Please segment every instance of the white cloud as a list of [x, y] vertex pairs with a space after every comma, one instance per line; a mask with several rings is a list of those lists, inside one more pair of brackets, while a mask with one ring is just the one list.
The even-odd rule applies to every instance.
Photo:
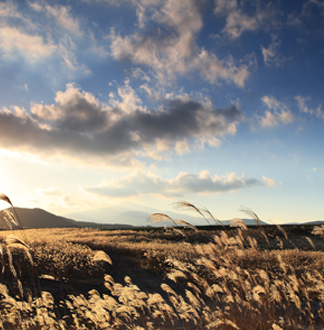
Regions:
[[265, 65], [268, 67], [277, 66], [275, 67], [280, 67], [284, 65], [285, 61], [289, 59], [279, 52], [279, 47], [280, 49], [281, 42], [276, 35], [273, 34], [271, 35], [272, 41], [268, 48], [266, 48], [263, 46], [261, 46], [262, 53], [264, 60]]
[[[219, 16], [226, 16], [226, 24], [222, 31], [222, 33], [226, 35], [231, 39], [235, 39], [239, 38], [242, 34], [248, 31], [254, 32], [269, 25], [270, 20], [273, 26], [275, 24], [275, 20], [276, 12], [272, 9], [271, 2], [264, 8], [261, 7], [259, 2], [254, 2], [252, 5], [251, 2], [243, 1], [237, 2], [237, 0], [216, 0], [215, 2], [214, 13]], [[245, 7], [249, 8], [249, 12], [245, 8]], [[247, 2], [249, 4], [246, 6]]]
[[40, 195], [45, 196], [51, 196], [60, 197], [62, 194], [60, 188], [54, 187], [46, 187], [48, 188], [37, 189], [37, 191]]
[[[138, 6], [148, 6], [150, 10], [142, 11], [139, 31], [133, 34], [122, 36], [113, 30], [110, 35], [111, 45], [111, 53], [114, 58], [118, 60], [130, 60], [135, 64], [148, 66], [154, 73], [155, 77], [162, 83], [166, 84], [179, 75], [183, 75], [192, 72], [199, 72], [202, 78], [214, 84], [218, 83], [222, 80], [243, 87], [249, 75], [249, 68], [247, 64], [236, 64], [232, 58], [221, 60], [214, 54], [198, 46], [196, 42], [197, 37], [203, 25], [201, 11], [201, 6], [198, 1], [190, 0], [184, 0], [180, 1], [172, 0], [168, 0], [164, 2], [145, 2], [137, 3]], [[148, 33], [146, 22], [153, 22], [161, 27], [161, 29], [152, 30]], [[166, 30], [169, 32], [160, 32]], [[144, 20], [143, 15], [146, 15]]]
[[[63, 6], [52, 6], [44, 4], [44, 2], [27, 2], [29, 8], [25, 8], [21, 3], [8, 1], [6, 4], [0, 4], [0, 47], [1, 59], [9, 61], [19, 61], [23, 68], [22, 75], [25, 71], [36, 70], [37, 74], [46, 75], [46, 83], [75, 78], [77, 76], [91, 73], [85, 64], [79, 62], [78, 53], [80, 45], [87, 41], [88, 44], [95, 45], [90, 39], [90, 35], [84, 35], [80, 29], [80, 24], [77, 18], [72, 17], [70, 8]], [[98, 49], [94, 49], [93, 53], [98, 53]]]
[[233, 11], [228, 15], [226, 25], [222, 31], [224, 33], [225, 33], [234, 39], [238, 38], [246, 31], [256, 31], [259, 27], [259, 23], [256, 18], [252, 17], [248, 17], [250, 16], [244, 14], [239, 11]]
[[224, 15], [229, 13], [235, 10], [237, 10], [238, 7], [237, 0], [216, 0], [215, 3], [214, 13], [216, 14], [220, 14]]
[[301, 112], [304, 113], [312, 115], [315, 115], [316, 117], [324, 119], [324, 111], [322, 110], [322, 106], [323, 105], [319, 104], [316, 109], [313, 108], [307, 105], [311, 100], [311, 97], [303, 97], [299, 95], [297, 96], [295, 96], [295, 100], [297, 101], [298, 107]]
[[190, 151], [190, 145], [186, 139], [184, 139], [176, 142], [175, 146], [175, 150], [179, 155], [183, 155], [183, 154], [191, 152]]
[[[166, 197], [181, 197], [185, 194], [210, 194], [230, 191], [262, 185], [262, 182], [253, 178], [247, 178], [243, 175], [240, 177], [233, 173], [221, 176], [216, 175], [212, 175], [207, 171], [201, 171], [199, 174], [193, 173], [180, 172], [174, 179], [165, 180], [158, 176], [150, 172], [146, 173], [142, 171], [137, 171], [119, 179], [114, 179], [102, 182], [99, 186], [83, 188], [86, 191], [92, 193], [111, 197], [120, 198], [134, 196], [139, 196], [145, 194], [154, 194]], [[273, 180], [266, 178], [266, 184], [270, 185]]]
[[304, 113], [314, 114], [314, 110], [306, 105], [306, 101], [307, 102], [311, 100], [311, 97], [303, 97], [299, 95], [294, 97], [297, 102], [299, 110]]
[[60, 5], [62, 6], [53, 6], [47, 5], [44, 7], [45, 11], [49, 17], [53, 17], [56, 21], [58, 26], [62, 27], [67, 30], [79, 36], [82, 36], [82, 33], [80, 29], [80, 24], [78, 20], [78, 19], [71, 17], [70, 13], [70, 9], [71, 8]]
[[230, 56], [227, 60], [219, 60], [215, 55], [208, 52], [204, 50], [200, 50], [202, 51], [194, 58], [192, 63], [200, 72], [203, 78], [210, 82], [210, 83], [217, 84], [220, 80], [224, 80], [229, 83], [233, 82], [240, 87], [244, 87], [245, 82], [250, 75], [249, 66], [245, 64], [238, 66], [235, 65], [233, 60]]
[[258, 120], [261, 127], [272, 127], [280, 125], [278, 124], [283, 124], [287, 125], [295, 120], [295, 116], [293, 115], [289, 109], [286, 104], [283, 103], [278, 101], [275, 97], [264, 96], [262, 99], [263, 103], [266, 105], [269, 110], [266, 110], [264, 116], [260, 116]]
[[30, 62], [34, 62], [40, 59], [46, 58], [53, 54], [57, 48], [55, 45], [50, 42], [45, 42], [41, 36], [28, 34], [16, 28], [12, 27], [0, 27], [0, 48], [7, 59], [12, 59], [10, 58], [15, 57], [16, 53], [25, 58]]
[[322, 1], [318, 0], [309, 0], [304, 4], [303, 8], [304, 6], [303, 10], [303, 14], [307, 14], [310, 7], [311, 6], [315, 5], [320, 10], [323, 15], [324, 13], [324, 3]]
[[92, 72], [83, 64], [79, 65], [76, 54], [77, 48], [77, 47], [71, 38], [67, 35], [63, 36], [65, 37], [60, 38], [58, 45], [58, 52], [62, 58], [66, 66], [69, 70], [71, 72], [78, 72], [82, 74], [89, 74]]
[[121, 109], [124, 113], [129, 113], [134, 112], [138, 110], [145, 112], [145, 107], [142, 106], [142, 101], [135, 91], [129, 84], [130, 80], [126, 79], [123, 86], [119, 86], [117, 90], [118, 98], [116, 95], [112, 94], [111, 95], [109, 103], [112, 107]]
[[0, 5], [0, 17], [6, 18], [9, 17], [13, 18], [17, 18], [21, 19], [22, 17], [17, 11], [16, 6], [13, 2], [9, 1], [5, 2], [1, 2]]
[[69, 195], [62, 192], [60, 188], [54, 187], [47, 187], [45, 188], [39, 188], [30, 194], [26, 199], [29, 205], [33, 205], [35, 207], [39, 207], [43, 208], [47, 210], [53, 210], [61, 212], [64, 212], [64, 210], [72, 208], [78, 205], [76, 199]]
[[[80, 37], [83, 35], [80, 28], [80, 21], [76, 18], [72, 17], [70, 13], [71, 9], [69, 6], [57, 5], [52, 6], [48, 4], [44, 4], [43, 2], [29, 2], [28, 4], [35, 12], [40, 13], [44, 13], [47, 17], [47, 19], [53, 23], [53, 18], [57, 28], [63, 29]], [[52, 26], [53, 28], [53, 24], [51, 24]]]
[[277, 183], [272, 179], [265, 177], [267, 176], [262, 176], [262, 178], [266, 185], [271, 187], [276, 186]]
[[241, 178], [233, 172], [227, 175], [221, 176], [216, 175], [212, 175], [207, 171], [203, 171], [198, 174], [194, 174], [182, 172], [174, 179], [168, 180], [168, 184], [170, 185], [171, 189], [182, 194], [186, 192], [197, 193], [213, 193], [229, 191], [260, 185], [259, 180], [252, 178], [246, 178], [243, 174]]
[[144, 194], [149, 193], [158, 194], [163, 192], [165, 184], [162, 179], [150, 172], [146, 173], [139, 171], [135, 171], [126, 176], [119, 179], [114, 179], [102, 182], [99, 186], [84, 188], [85, 191], [96, 194], [119, 198], [124, 197], [137, 196], [144, 193]]

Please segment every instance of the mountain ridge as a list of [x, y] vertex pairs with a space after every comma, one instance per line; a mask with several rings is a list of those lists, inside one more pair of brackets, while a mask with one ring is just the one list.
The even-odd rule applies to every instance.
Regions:
[[[109, 214], [109, 208], [105, 208], [106, 214], [105, 218], [110, 221], [103, 222], [103, 218], [101, 221], [83, 221], [73, 219], [69, 217], [59, 216], [39, 208], [32, 208], [34, 209], [15, 207], [15, 210], [21, 221], [23, 228], [55, 228], [74, 227], [78, 228], [87, 227], [95, 227], [105, 229], [129, 229], [138, 227], [143, 228], [161, 227], [174, 225], [169, 221], [165, 221], [154, 223], [148, 220], [149, 213], [138, 210], [129, 210], [120, 213], [110, 217]], [[204, 218], [193, 217], [186, 214], [183, 215], [175, 212], [170, 211], [165, 213], [176, 221], [180, 219], [184, 220], [195, 226], [208, 226], [207, 220], [206, 222]], [[302, 223], [295, 223], [291, 225], [323, 225], [324, 221], [319, 220]], [[248, 226], [258, 225], [253, 219], [241, 219]], [[223, 225], [228, 226], [231, 224], [231, 220], [222, 220]], [[8, 228], [3, 220], [0, 224], [1, 228]], [[261, 225], [269, 225], [267, 222], [261, 221]], [[213, 221], [209, 220], [210, 224], [215, 225]], [[12, 211], [12, 208], [7, 209]]]

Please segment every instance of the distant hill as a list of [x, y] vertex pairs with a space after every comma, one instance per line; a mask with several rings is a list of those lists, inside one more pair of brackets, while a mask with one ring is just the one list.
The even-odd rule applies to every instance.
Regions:
[[[163, 211], [149, 207], [135, 204], [133, 203], [124, 204], [115, 206], [68, 214], [67, 217], [82, 221], [95, 222], [101, 224], [126, 224], [138, 227], [147, 226], [155, 227], [172, 226], [172, 222], [168, 221], [165, 221], [154, 223], [149, 219], [149, 215], [153, 213], [164, 213], [176, 221], [179, 219], [184, 220], [195, 226], [204, 226], [208, 225], [207, 221], [200, 216], [192, 216], [187, 213], [180, 213], [173, 211]], [[241, 219], [249, 226], [257, 225], [254, 219]], [[231, 220], [221, 220], [224, 226], [230, 225]], [[214, 220], [209, 220], [211, 225], [215, 225]], [[261, 225], [267, 225], [267, 222], [261, 221]], [[195, 211], [191, 213], [195, 215]]]
[[[56, 215], [39, 208], [29, 209], [16, 207], [15, 209], [18, 214], [24, 228], [51, 228], [74, 227], [98, 227], [104, 229], [130, 229], [136, 227], [156, 227], [173, 226], [172, 222], [168, 221], [153, 223], [149, 218], [150, 213], [161, 213], [160, 211], [152, 208], [134, 204], [127, 204], [127, 207], [120, 207], [116, 206], [83, 212], [71, 214], [66, 217]], [[209, 226], [204, 218], [200, 217], [196, 217], [171, 211], [165, 213], [175, 221], [179, 219], [184, 220], [195, 226]], [[257, 225], [253, 219], [242, 219], [246, 225], [250, 226]], [[222, 220], [223, 225], [228, 226], [231, 224], [231, 220]], [[0, 228], [7, 228], [4, 221], [0, 219]], [[216, 225], [213, 221], [209, 219], [210, 225]], [[268, 224], [265, 222], [261, 221], [262, 226]], [[320, 221], [312, 223], [317, 224], [322, 224]]]
[[[45, 228], [68, 227], [78, 227], [80, 226], [77, 221], [59, 216], [57, 216], [42, 209], [36, 208], [32, 209], [15, 207], [15, 211], [16, 211], [21, 221], [23, 228]], [[4, 222], [1, 222], [1, 228], [4, 224]], [[7, 209], [12, 212], [11, 208]], [[14, 216], [16, 214], [13, 212]]]
[[120, 205], [90, 210], [86, 211], [67, 214], [66, 217], [74, 219], [78, 221], [97, 222], [95, 223], [110, 224], [120, 223], [127, 224], [137, 226], [146, 226], [148, 217], [151, 213], [158, 212], [158, 210], [153, 208], [135, 204], [133, 203], [125, 203]]
[[[112, 229], [119, 228], [132, 228], [132, 226], [126, 225], [121, 224], [116, 226], [112, 225], [108, 225], [108, 226], [97, 224], [94, 222], [78, 221], [67, 218], [53, 214], [42, 209], [36, 208], [32, 209], [15, 207], [15, 211], [16, 211], [21, 221], [23, 228], [53, 228], [76, 227], [99, 227]], [[7, 228], [4, 221], [0, 219], [0, 228]], [[7, 209], [12, 212], [11, 208]]]
[[301, 225], [310, 225], [319, 226], [324, 225], [324, 220], [316, 220], [318, 221], [313, 221], [302, 223], [298, 223]]
[[91, 210], [82, 212], [74, 213], [65, 216], [81, 221], [95, 222], [101, 224], [126, 224], [139, 227], [145, 226], [158, 227], [169, 226], [173, 224], [169, 221], [165, 221], [154, 223], [149, 219], [149, 215], [153, 213], [164, 213], [171, 217], [173, 220], [181, 219], [189, 222], [195, 225], [206, 224], [206, 222], [203, 218], [191, 216], [186, 214], [177, 213], [173, 211], [163, 211], [153, 208], [132, 203], [128, 203], [121, 206], [115, 206]]

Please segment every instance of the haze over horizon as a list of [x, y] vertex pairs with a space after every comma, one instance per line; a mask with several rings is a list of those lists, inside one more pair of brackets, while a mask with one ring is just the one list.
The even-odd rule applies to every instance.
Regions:
[[323, 220], [324, 155], [323, 151], [324, 2], [319, 0], [290, 1], [184, 0], [101, 0], [91, 1], [9, 0], [0, 2], [0, 191], [8, 195], [16, 207], [41, 208], [62, 215], [131, 202], [162, 210], [172, 209], [172, 203], [183, 200], [204, 205], [220, 220], [244, 216], [238, 210], [243, 205], [255, 211], [262, 220], [280, 223]]

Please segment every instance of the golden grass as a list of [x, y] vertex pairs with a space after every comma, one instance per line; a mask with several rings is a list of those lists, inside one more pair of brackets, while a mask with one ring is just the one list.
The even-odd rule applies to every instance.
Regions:
[[[1, 261], [3, 275], [11, 273], [13, 279], [12, 283], [3, 281], [0, 285], [0, 329], [178, 329], [259, 329], [321, 329], [324, 325], [324, 270], [323, 227], [315, 228], [312, 235], [305, 237], [294, 237], [278, 227], [278, 231], [269, 233], [259, 225], [256, 229], [248, 229], [237, 219], [233, 225], [238, 227], [230, 230], [200, 231], [189, 228], [164, 229], [153, 231], [137, 231], [133, 230], [103, 231], [92, 229], [50, 229], [24, 230], [24, 239], [12, 236], [12, 231], [0, 231]], [[49, 292], [33, 293], [20, 284], [27, 279], [23, 271], [19, 272], [15, 262], [22, 267], [36, 269], [38, 278], [47, 277], [67, 282], [77, 279], [101, 279], [107, 291], [100, 292], [95, 289], [76, 295], [70, 295], [57, 302]], [[157, 273], [182, 285], [172, 288], [165, 282], [161, 284], [162, 292], [146, 292], [132, 282], [130, 269], [123, 283], [117, 283], [113, 277], [105, 272], [113, 266], [110, 255], [116, 258], [132, 257], [140, 261], [143, 266], [153, 269]], [[248, 210], [253, 217], [258, 222], [258, 215]], [[16, 298], [11, 292], [20, 292]], [[184, 206], [192, 209], [192, 203]], [[16, 290], [11, 290], [10, 285], [14, 286]]]

